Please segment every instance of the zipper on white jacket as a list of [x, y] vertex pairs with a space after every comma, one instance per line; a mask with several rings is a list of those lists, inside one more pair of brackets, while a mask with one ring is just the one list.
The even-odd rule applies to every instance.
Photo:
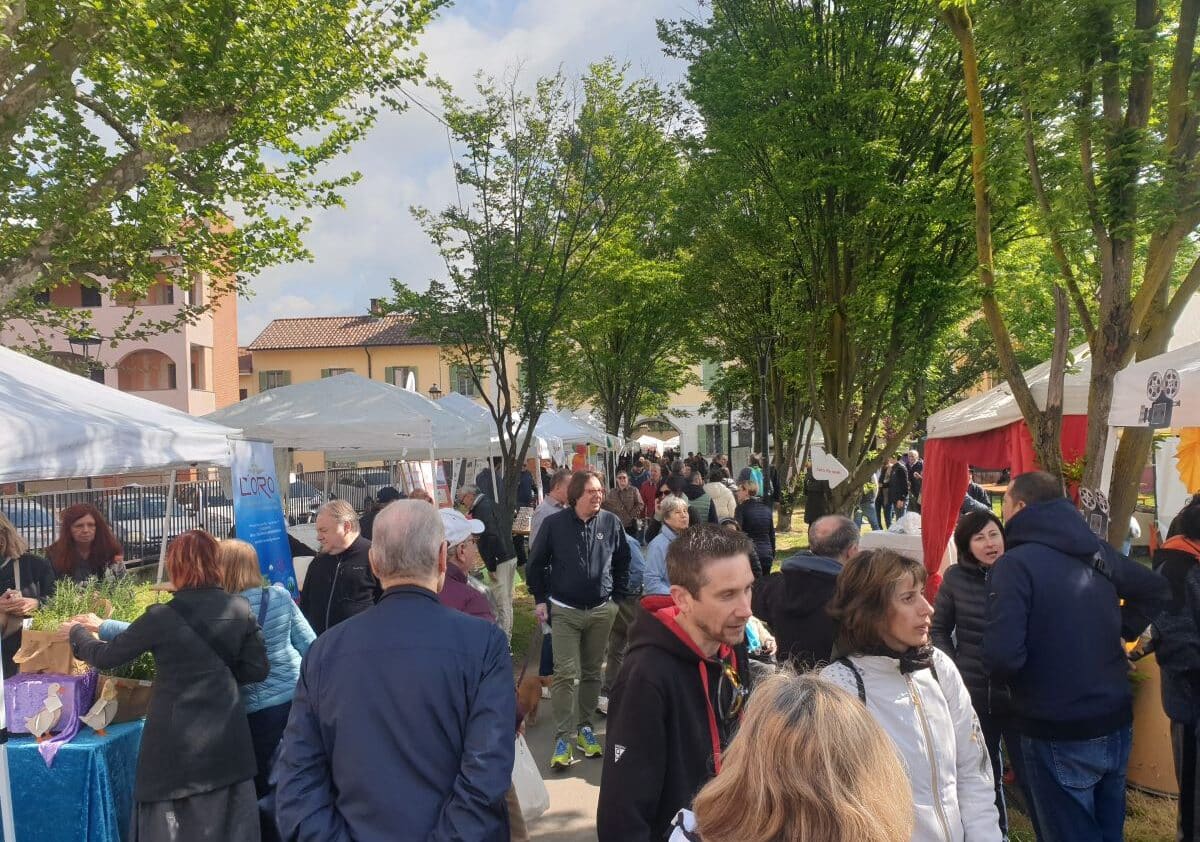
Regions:
[[935, 752], [930, 729], [920, 697], [911, 675], [904, 676], [920, 722], [924, 738], [931, 774], [933, 808], [938, 818], [946, 842], [952, 842], [952, 838], [949, 828], [949, 824], [942, 805]]

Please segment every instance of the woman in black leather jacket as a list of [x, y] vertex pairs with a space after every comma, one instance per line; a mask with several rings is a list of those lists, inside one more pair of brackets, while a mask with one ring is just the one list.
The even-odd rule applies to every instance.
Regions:
[[261, 838], [254, 781], [257, 766], [246, 713], [238, 685], [263, 681], [270, 672], [264, 638], [245, 598], [223, 591], [215, 538], [199, 529], [178, 535], [167, 550], [166, 567], [176, 592], [170, 603], [153, 605], [109, 644], [98, 640], [81, 625], [71, 623], [70, 640], [77, 658], [103, 670], [119, 666], [149, 650], [156, 661], [156, 679], [141, 745], [135, 784], [134, 838], [141, 842], [186, 842], [217, 839], [256, 841]]

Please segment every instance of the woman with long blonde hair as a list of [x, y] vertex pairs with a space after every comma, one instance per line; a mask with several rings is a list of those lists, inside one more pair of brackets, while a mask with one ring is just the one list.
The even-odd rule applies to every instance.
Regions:
[[857, 699], [822, 678], [784, 671], [755, 686], [740, 728], [724, 756], [721, 772], [698, 792], [691, 811], [683, 810], [676, 818], [670, 842], [827, 842], [835, 839], [862, 842], [908, 842], [913, 828], [912, 798], [905, 771], [890, 740]]

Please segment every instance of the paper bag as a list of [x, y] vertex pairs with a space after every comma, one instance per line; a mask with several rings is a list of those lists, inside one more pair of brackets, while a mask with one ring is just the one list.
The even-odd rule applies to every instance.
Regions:
[[99, 680], [97, 696], [101, 696], [106, 684], [111, 683], [115, 685], [116, 692], [115, 697], [118, 704], [117, 713], [111, 724], [130, 722], [146, 716], [153, 691], [153, 683], [149, 681], [102, 675]]
[[61, 637], [58, 631], [39, 631], [27, 629], [22, 632], [21, 646], [13, 657], [14, 662], [19, 665], [19, 672], [23, 674], [48, 673], [66, 675], [73, 675], [87, 672], [89, 668], [87, 664], [74, 658], [69, 641]]

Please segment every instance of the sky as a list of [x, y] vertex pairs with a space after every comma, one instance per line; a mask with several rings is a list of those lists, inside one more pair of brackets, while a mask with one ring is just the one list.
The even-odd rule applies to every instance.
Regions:
[[[390, 296], [393, 276], [420, 288], [444, 273], [443, 262], [408, 210], [412, 205], [441, 209], [454, 201], [455, 192], [445, 126], [418, 108], [411, 107], [402, 113], [382, 113], [370, 134], [331, 168], [330, 173], [356, 170], [362, 174], [361, 182], [344, 191], [345, 207], [310, 211], [313, 222], [305, 241], [315, 259], [271, 268], [250, 280], [251, 298], [239, 301], [239, 345], [248, 345], [273, 318], [367, 313], [371, 298]], [[570, 76], [581, 76], [588, 64], [610, 55], [630, 66], [630, 73], [670, 85], [682, 80], [683, 63], [664, 56], [657, 38], [656, 20], [693, 17], [699, 14], [695, 0], [464, 0], [443, 10], [420, 38], [418, 48], [427, 56], [429, 75], [446, 79], [461, 96], [471, 93], [477, 70], [499, 77], [518, 65], [523, 83], [562, 69]], [[409, 90], [438, 112], [438, 97], [427, 88], [408, 86]]]

